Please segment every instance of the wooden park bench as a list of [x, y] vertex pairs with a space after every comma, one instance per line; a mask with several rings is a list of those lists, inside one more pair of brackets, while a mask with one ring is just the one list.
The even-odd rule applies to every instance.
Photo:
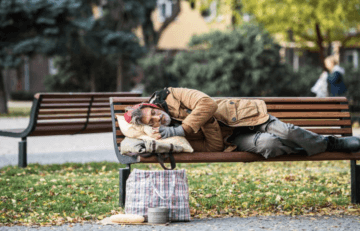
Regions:
[[[258, 97], [266, 102], [269, 114], [275, 116], [284, 122], [291, 123], [322, 135], [352, 136], [351, 118], [349, 111], [348, 100], [344, 97], [332, 97], [326, 98], [304, 97]], [[360, 160], [360, 153], [326, 152], [311, 156], [297, 154], [285, 155], [267, 159], [257, 154], [246, 152], [196, 152], [192, 153], [178, 153], [174, 154], [176, 163], [196, 163], [229, 162], [282, 161], [314, 161], [337, 160], [350, 160], [351, 170], [351, 203], [360, 203], [360, 165], [356, 165], [356, 160]], [[110, 102], [112, 117], [113, 134], [115, 151], [118, 159], [122, 164], [126, 164], [128, 166], [119, 170], [120, 176], [120, 205], [124, 207], [125, 201], [125, 194], [126, 180], [130, 172], [131, 164], [140, 163], [159, 163], [155, 157], [133, 157], [121, 155], [120, 150], [120, 143], [124, 137], [117, 124], [116, 115], [123, 115], [125, 108], [129, 106], [143, 102], [147, 102], [149, 98], [145, 97], [111, 97]]]
[[111, 119], [111, 114], [109, 104], [109, 97], [121, 97], [128, 96], [134, 97], [142, 95], [138, 93], [122, 92], [114, 92], [112, 93], [41, 93], [35, 94], [30, 114], [30, 119], [28, 127], [24, 129], [20, 129], [0, 130], [0, 136], [4, 136], [17, 138], [21, 138], [19, 145], [19, 159], [18, 163], [19, 167], [27, 167], [27, 137], [32, 136], [68, 135], [92, 133], [112, 132]]

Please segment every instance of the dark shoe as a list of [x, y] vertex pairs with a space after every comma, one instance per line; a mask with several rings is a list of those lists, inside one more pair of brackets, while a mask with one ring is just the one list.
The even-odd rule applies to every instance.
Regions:
[[328, 139], [328, 144], [327, 151], [331, 151], [350, 152], [359, 152], [360, 150], [360, 138], [358, 137], [353, 136], [349, 137], [341, 137], [329, 136]]

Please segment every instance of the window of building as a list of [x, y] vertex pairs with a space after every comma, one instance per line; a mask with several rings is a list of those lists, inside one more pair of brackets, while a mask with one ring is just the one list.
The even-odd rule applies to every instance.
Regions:
[[215, 19], [215, 18], [217, 14], [217, 3], [216, 1], [212, 1], [210, 4], [209, 8], [202, 10], [201, 14], [206, 22], [210, 22]]
[[352, 64], [355, 69], [357, 69], [359, 65], [359, 58], [358, 51], [356, 50], [346, 50], [344, 56], [345, 54], [345, 63], [350, 64]]
[[176, 4], [176, 2], [171, 0], [159, 0], [157, 1], [158, 15], [158, 20], [159, 22], [163, 22], [168, 18], [172, 16], [173, 10]]

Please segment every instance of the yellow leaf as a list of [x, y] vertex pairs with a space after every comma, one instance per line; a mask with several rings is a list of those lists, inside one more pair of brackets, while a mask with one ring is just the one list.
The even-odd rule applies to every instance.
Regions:
[[277, 195], [275, 200], [278, 202], [283, 198], [279, 195]]
[[207, 198], [213, 197], [213, 195], [212, 194], [208, 194], [204, 196]]
[[247, 208], [248, 204], [248, 202], [243, 202], [242, 205], [242, 207]]

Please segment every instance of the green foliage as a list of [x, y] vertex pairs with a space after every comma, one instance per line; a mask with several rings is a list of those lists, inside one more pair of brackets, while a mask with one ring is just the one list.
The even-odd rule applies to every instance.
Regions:
[[286, 39], [288, 29], [291, 29], [293, 32], [297, 41], [311, 41], [316, 42], [317, 38], [315, 28], [315, 24], [318, 23], [321, 30], [322, 36], [327, 37], [326, 40], [337, 41], [343, 41], [348, 35], [351, 28], [356, 28], [360, 19], [359, 9], [360, 5], [358, 0], [341, 1], [335, 0], [316, 0], [308, 1], [286, 0], [274, 0], [260, 1], [242, 0], [243, 12], [247, 12], [252, 14], [255, 16], [255, 20], [263, 25], [272, 33], [282, 33]]
[[211, 33], [193, 37], [190, 44], [193, 49], [187, 52], [181, 52], [174, 56], [159, 54], [142, 59], [140, 63], [144, 70], [145, 94], [147, 95], [166, 86], [176, 86], [192, 88], [201, 90], [212, 96], [315, 96], [310, 90], [320, 75], [322, 69], [310, 65], [306, 65], [300, 68], [298, 72], [294, 72], [291, 66], [280, 63], [279, 46], [275, 43], [269, 35], [258, 27], [253, 25], [244, 25], [236, 30], [225, 32], [216, 31]]
[[284, 65], [280, 63], [279, 46], [273, 40], [270, 35], [256, 26], [248, 24], [244, 25], [232, 31], [223, 32], [217, 31], [211, 33], [193, 37], [190, 43], [192, 50], [188, 52], [182, 52], [177, 55], [171, 68], [172, 73], [179, 79], [179, 85], [183, 87], [195, 88], [203, 91], [212, 96], [262, 96], [277, 95], [284, 86], [291, 78], [291, 70]]
[[[70, 18], [73, 18], [81, 8], [82, 4], [81, 0], [40, 0], [14, 1], [6, 0], [0, 2], [0, 15], [2, 16], [0, 20], [0, 49], [4, 49], [6, 48], [8, 55], [14, 55], [18, 56], [23, 55], [30, 55], [34, 53], [44, 53], [49, 54], [54, 52], [63, 43], [61, 36], [64, 36], [64, 31], [68, 32], [76, 28], [71, 22]], [[92, 21], [87, 17], [88, 22]]]
[[[24, 55], [30, 56], [36, 53], [52, 56], [56, 55], [64, 56], [63, 63], [60, 67], [66, 67], [55, 76], [47, 78], [46, 83], [52, 91], [64, 91], [65, 89], [77, 91], [88, 91], [89, 82], [92, 81], [92, 91], [108, 91], [116, 89], [116, 72], [113, 67], [119, 57], [125, 59], [124, 66], [136, 62], [137, 58], [143, 55], [145, 51], [140, 45], [138, 38], [130, 31], [144, 21], [144, 8], [154, 3], [154, 1], [136, 0], [110, 0], [102, 3], [103, 17], [95, 18], [93, 14], [93, 8], [99, 1], [75, 0], [30, 0], [25, 2], [21, 1], [0, 1], [0, 51], [5, 55], [0, 55], [0, 66], [13, 66], [20, 63], [15, 62], [15, 58]], [[90, 73], [97, 79], [89, 79]], [[126, 71], [126, 66], [119, 69]], [[69, 64], [64, 64], [68, 60]], [[82, 66], [85, 62], [86, 66]]]
[[289, 76], [284, 76], [284, 79], [280, 82], [274, 84], [275, 86], [279, 84], [278, 91], [274, 96], [314, 96], [316, 95], [310, 91], [311, 87], [315, 84], [319, 77], [322, 71], [323, 70], [319, 67], [307, 64], [299, 68], [298, 72], [294, 72], [290, 66], [287, 66], [288, 71], [286, 72]]
[[356, 69], [351, 65], [347, 65], [343, 67], [345, 67], [345, 71], [344, 82], [347, 88], [346, 97], [349, 99], [350, 109], [353, 112], [359, 112], [360, 110], [360, 90], [359, 92], [360, 84], [360, 68]]
[[11, 99], [14, 100], [28, 101], [32, 101], [34, 97], [35, 93], [34, 92], [20, 91], [16, 91], [18, 92], [13, 92], [9, 93], [11, 94]]
[[30, 115], [31, 107], [9, 107], [8, 109], [8, 113], [0, 113], [0, 118], [3, 117], [9, 118], [14, 117], [29, 117]]
[[[96, 79], [97, 91], [101, 92], [112, 91], [116, 91], [116, 79], [114, 78], [116, 75], [116, 65], [108, 60], [87, 54], [82, 53], [77, 55], [73, 54], [72, 56], [64, 57], [57, 57], [55, 60], [55, 66], [58, 70], [58, 73], [54, 75], [49, 75], [45, 77], [45, 81], [44, 83], [48, 91], [57, 92], [90, 92], [90, 84], [89, 80], [91, 74], [94, 74]], [[93, 65], [96, 65], [96, 68], [89, 68]]]
[[178, 87], [178, 81], [171, 72], [170, 68], [173, 62], [173, 57], [167, 54], [161, 54], [157, 53], [159, 54], [154, 54], [146, 57], [140, 60], [139, 59], [139, 64], [143, 70], [144, 75], [145, 77], [143, 81], [145, 85], [145, 91], [142, 93], [145, 95], [150, 95], [154, 92], [165, 87]]

